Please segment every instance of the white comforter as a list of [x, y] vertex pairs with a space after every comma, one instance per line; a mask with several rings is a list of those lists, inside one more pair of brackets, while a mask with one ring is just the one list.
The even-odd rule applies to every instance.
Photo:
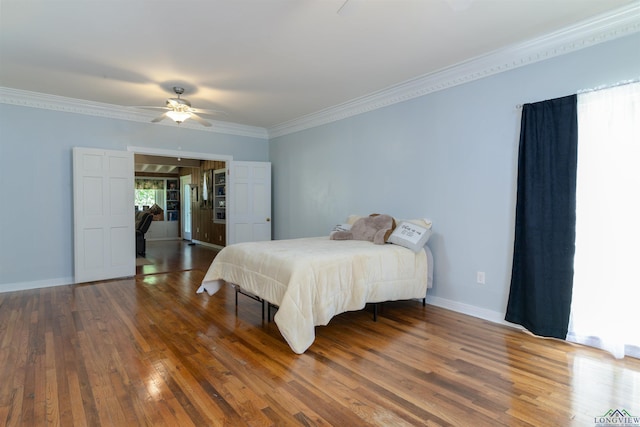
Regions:
[[294, 352], [302, 354], [315, 340], [315, 325], [327, 325], [332, 317], [343, 312], [362, 309], [368, 303], [426, 297], [428, 274], [427, 256], [424, 249], [417, 253], [393, 244], [378, 245], [365, 241], [348, 240], [339, 241], [331, 240], [327, 237], [243, 243], [227, 246], [215, 257], [198, 291], [213, 295], [224, 282], [238, 285], [243, 289], [279, 307], [274, 319], [281, 333]]

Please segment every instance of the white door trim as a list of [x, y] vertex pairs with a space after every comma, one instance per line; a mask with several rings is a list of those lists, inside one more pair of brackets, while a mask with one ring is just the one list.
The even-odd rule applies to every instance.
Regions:
[[164, 149], [148, 147], [128, 146], [126, 150], [138, 154], [143, 154], [168, 157], [174, 157], [178, 158], [223, 161], [227, 162], [233, 160], [233, 156], [208, 153], [194, 152], [190, 152], [179, 150]]

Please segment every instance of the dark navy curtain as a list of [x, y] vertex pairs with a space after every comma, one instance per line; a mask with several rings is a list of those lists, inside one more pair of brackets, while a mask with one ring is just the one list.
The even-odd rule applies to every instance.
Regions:
[[515, 237], [511, 284], [506, 316], [507, 321], [521, 325], [536, 335], [565, 339], [568, 328], [572, 292], [575, 245], [577, 148], [578, 139], [577, 122], [577, 95], [530, 104], [523, 105], [519, 147]]

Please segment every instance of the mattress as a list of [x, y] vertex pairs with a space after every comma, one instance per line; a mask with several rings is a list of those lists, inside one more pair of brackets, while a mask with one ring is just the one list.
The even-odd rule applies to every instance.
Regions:
[[198, 292], [207, 291], [211, 296], [225, 283], [233, 284], [279, 307], [274, 319], [281, 333], [293, 351], [299, 354], [307, 350], [315, 338], [315, 326], [328, 324], [332, 317], [343, 312], [363, 309], [366, 303], [372, 303], [425, 297], [430, 278], [428, 256], [425, 250], [417, 252], [392, 244], [376, 245], [368, 241], [346, 240], [341, 241], [331, 240], [327, 237], [308, 238], [241, 243], [228, 246], [221, 250], [211, 264]]

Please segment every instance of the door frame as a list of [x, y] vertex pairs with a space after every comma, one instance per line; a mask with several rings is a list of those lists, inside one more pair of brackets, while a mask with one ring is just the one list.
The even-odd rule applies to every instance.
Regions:
[[[149, 147], [131, 146], [127, 146], [126, 150], [134, 153], [135, 154], [141, 154], [168, 157], [203, 160], [214, 161], [223, 161], [227, 164], [233, 160], [233, 156], [199, 152], [191, 152], [180, 150], [165, 149]], [[228, 236], [228, 223], [226, 226], [226, 233]], [[135, 170], [133, 179], [135, 179]]]
[[142, 154], [158, 156], [201, 160], [222, 161], [228, 162], [233, 160], [233, 156], [198, 152], [190, 152], [179, 150], [163, 149], [150, 147], [128, 146], [126, 151], [132, 152], [135, 154]]

